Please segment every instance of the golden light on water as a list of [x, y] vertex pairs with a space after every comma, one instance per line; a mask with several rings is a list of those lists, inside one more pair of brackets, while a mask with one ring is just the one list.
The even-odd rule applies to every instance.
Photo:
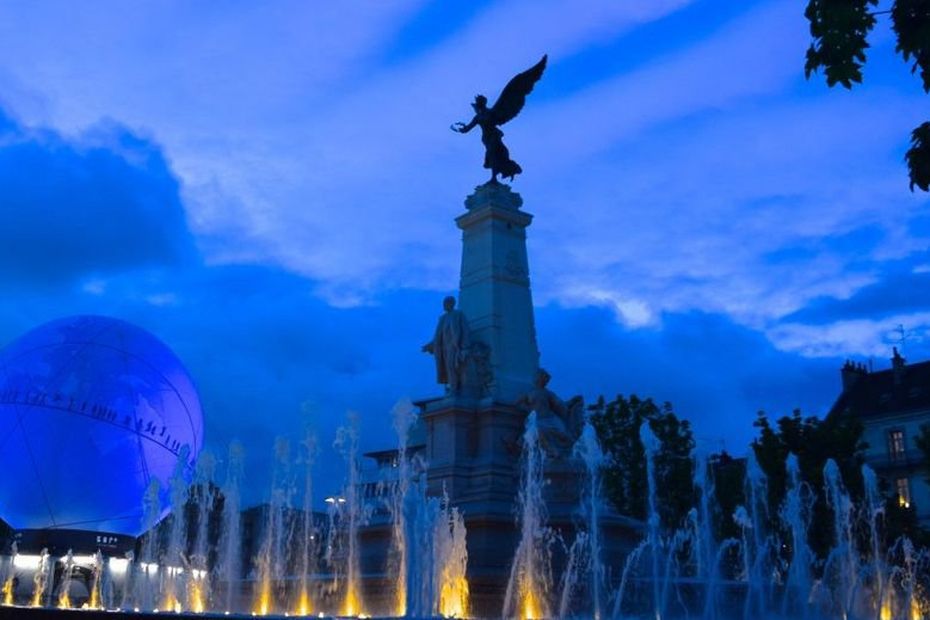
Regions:
[[891, 603], [887, 599], [881, 606], [879, 616], [880, 620], [893, 620], [893, 612], [891, 607]]
[[302, 589], [298, 599], [297, 611], [295, 611], [295, 615], [304, 616], [310, 615], [312, 612], [312, 606], [309, 594], [306, 589]]
[[450, 618], [463, 618], [467, 616], [469, 591], [468, 582], [463, 576], [452, 581], [443, 583], [440, 594], [440, 614], [445, 617]]
[[191, 583], [189, 594], [190, 610], [195, 613], [204, 613], [206, 605], [205, 605], [203, 589], [201, 581], [194, 579]]
[[4, 582], [2, 590], [3, 602], [4, 605], [12, 605], [14, 600], [13, 593], [13, 578], [11, 577]]
[[263, 580], [262, 583], [258, 599], [253, 610], [253, 615], [259, 615], [263, 616], [269, 614], [271, 610], [271, 585], [269, 580]]
[[62, 591], [59, 597], [58, 602], [58, 608], [63, 609], [71, 609], [72, 605], [68, 591]]
[[97, 609], [101, 608], [99, 595], [96, 587], [93, 587], [91, 593], [90, 598], [85, 607], [92, 609]]
[[346, 595], [340, 615], [357, 617], [361, 615], [360, 597], [358, 593], [355, 585], [350, 583]]
[[397, 582], [395, 591], [396, 595], [395, 608], [395, 615], [399, 617], [405, 617], [407, 609], [406, 594], [406, 585], [403, 579], [399, 579]]
[[175, 611], [179, 613], [181, 607], [180, 603], [177, 599], [173, 594], [169, 594], [164, 598], [160, 607], [165, 610], [170, 611]]
[[534, 592], [530, 591], [526, 593], [523, 601], [521, 617], [522, 620], [540, 620], [543, 616], [541, 607]]

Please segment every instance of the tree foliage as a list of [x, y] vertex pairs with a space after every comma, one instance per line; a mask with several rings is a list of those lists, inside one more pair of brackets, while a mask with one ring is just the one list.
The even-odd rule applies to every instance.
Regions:
[[819, 69], [823, 68], [828, 86], [832, 87], [838, 83], [849, 89], [853, 82], [861, 83], [862, 77], [861, 69], [866, 60], [865, 50], [869, 47], [866, 37], [877, 21], [868, 7], [877, 5], [877, 0], [810, 0], [804, 15], [809, 19], [811, 35], [814, 39], [807, 52], [805, 73], [808, 78]]
[[790, 453], [797, 456], [801, 477], [815, 493], [809, 543], [812, 549], [823, 559], [832, 545], [834, 536], [832, 514], [826, 500], [823, 470], [827, 460], [833, 459], [839, 467], [843, 481], [853, 501], [858, 502], [863, 497], [864, 485], [861, 470], [866, 444], [861, 441], [863, 427], [857, 418], [838, 416], [823, 419], [802, 416], [798, 409], [792, 415], [780, 418], [773, 426], [764, 413], [760, 413], [755, 425], [759, 430], [759, 435], [752, 445], [757, 461], [768, 478], [768, 513], [774, 518], [771, 527], [778, 529], [777, 516], [786, 496], [788, 479], [785, 466]]
[[604, 486], [606, 495], [620, 513], [641, 519], [646, 517], [648, 488], [644, 447], [640, 438], [640, 427], [644, 422], [648, 424], [660, 443], [660, 448], [655, 460], [657, 484], [657, 501], [662, 524], [667, 528], [677, 528], [693, 504], [695, 497], [692, 481], [693, 467], [691, 456], [694, 444], [690, 423], [677, 418], [670, 403], [660, 406], [650, 399], [641, 399], [634, 394], [627, 398], [620, 396], [608, 403], [602, 397], [592, 406], [590, 419], [605, 453]]
[[[866, 50], [869, 46], [867, 37], [877, 22], [873, 10], [879, 0], [809, 0], [805, 13], [810, 25], [810, 32], [813, 40], [806, 54], [805, 73], [807, 77], [822, 69], [828, 86], [842, 85], [848, 89], [855, 83], [862, 83], [862, 68], [866, 61]], [[890, 12], [892, 29], [896, 36], [896, 50], [906, 62], [912, 63], [912, 74], [919, 71], [924, 91], [930, 93], [930, 0], [894, 0]], [[923, 123], [911, 133], [911, 147], [904, 156], [909, 172], [911, 191], [916, 186], [925, 191], [930, 191], [930, 123]]]

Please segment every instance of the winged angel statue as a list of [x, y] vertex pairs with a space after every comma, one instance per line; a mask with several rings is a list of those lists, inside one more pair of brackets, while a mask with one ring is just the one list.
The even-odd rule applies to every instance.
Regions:
[[463, 134], [469, 132], [476, 126], [480, 126], [482, 134], [482, 142], [486, 149], [484, 167], [491, 170], [491, 182], [496, 182], [498, 175], [513, 180], [514, 176], [522, 172], [522, 168], [514, 161], [510, 159], [510, 154], [502, 139], [504, 134], [498, 127], [515, 118], [524, 106], [527, 96], [541, 77], [548, 61], [545, 54], [536, 65], [512, 78], [504, 88], [495, 104], [491, 108], [487, 108], [487, 98], [480, 94], [476, 96], [472, 106], [475, 112], [474, 118], [467, 124], [459, 122], [451, 126], [453, 130]]

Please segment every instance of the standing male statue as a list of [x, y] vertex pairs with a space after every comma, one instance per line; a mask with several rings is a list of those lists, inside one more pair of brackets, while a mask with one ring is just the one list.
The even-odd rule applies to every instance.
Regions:
[[434, 335], [431, 341], [422, 346], [422, 351], [434, 354], [437, 371], [437, 383], [448, 385], [449, 393], [458, 394], [461, 390], [469, 344], [469, 329], [467, 321], [463, 313], [455, 308], [456, 299], [450, 295], [443, 300], [444, 313], [439, 317]]

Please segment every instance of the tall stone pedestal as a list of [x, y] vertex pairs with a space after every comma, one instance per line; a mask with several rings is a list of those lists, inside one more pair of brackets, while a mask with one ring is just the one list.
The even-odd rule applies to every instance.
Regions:
[[[517, 400], [531, 389], [539, 364], [526, 244], [526, 230], [533, 216], [520, 210], [523, 200], [506, 185], [489, 183], [477, 188], [465, 201], [467, 212], [455, 219], [462, 232], [462, 257], [458, 306], [468, 323], [469, 338], [460, 389], [445, 396], [419, 402], [425, 434], [428, 492], [435, 497], [445, 494], [464, 516], [467, 533], [470, 615], [480, 617], [501, 617], [507, 585], [520, 533], [516, 515], [521, 469], [521, 444], [527, 412], [516, 407]], [[569, 546], [575, 538], [585, 474], [582, 463], [567, 455], [549, 460], [544, 468], [547, 484], [543, 496], [547, 505], [548, 525]], [[603, 561], [618, 574], [623, 560], [639, 535], [640, 524], [605, 510], [601, 522]], [[363, 533], [363, 564], [372, 592], [383, 590], [390, 576], [378, 571], [389, 546], [390, 528], [384, 524], [369, 526]], [[557, 544], [553, 550], [553, 576], [561, 575], [565, 559]]]
[[462, 233], [462, 257], [460, 279], [459, 307], [468, 319], [473, 339], [487, 345], [490, 353], [490, 383], [486, 387], [487, 393], [500, 402], [513, 402], [530, 387], [539, 364], [526, 244], [526, 229], [532, 221], [532, 215], [519, 210], [523, 199], [508, 186], [496, 182], [480, 186], [465, 201], [468, 211], [455, 220]]

